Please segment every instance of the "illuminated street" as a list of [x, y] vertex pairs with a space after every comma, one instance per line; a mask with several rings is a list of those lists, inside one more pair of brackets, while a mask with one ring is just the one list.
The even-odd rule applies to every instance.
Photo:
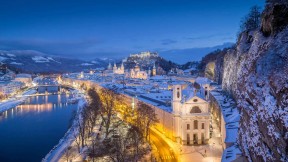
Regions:
[[156, 133], [152, 131], [151, 130], [150, 137], [151, 143], [157, 148], [156, 152], [156, 156], [158, 152], [158, 155], [161, 160], [162, 161], [169, 162], [169, 161], [173, 162], [178, 161], [177, 156], [176, 158], [175, 154], [168, 144]]

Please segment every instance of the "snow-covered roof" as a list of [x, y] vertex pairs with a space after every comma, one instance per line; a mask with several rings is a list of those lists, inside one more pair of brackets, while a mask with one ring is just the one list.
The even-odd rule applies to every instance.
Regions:
[[211, 81], [207, 78], [203, 77], [197, 77], [195, 80], [196, 83], [201, 84], [210, 84]]
[[154, 76], [150, 77], [150, 80], [165, 80], [170, 79], [165, 76], [156, 75], [158, 76]]

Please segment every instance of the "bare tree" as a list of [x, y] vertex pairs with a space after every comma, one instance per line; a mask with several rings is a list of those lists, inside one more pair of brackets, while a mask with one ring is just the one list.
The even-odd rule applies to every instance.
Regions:
[[104, 155], [105, 154], [104, 152], [105, 150], [96, 137], [94, 138], [92, 138], [91, 143], [91, 145], [88, 150], [88, 156], [91, 158], [92, 162], [94, 162], [98, 156], [99, 157], [100, 157]]
[[100, 115], [102, 119], [104, 128], [105, 128], [105, 137], [106, 139], [111, 132], [111, 130], [109, 130], [111, 126], [111, 122], [114, 115], [116, 115], [115, 108], [115, 101], [116, 97], [113, 91], [106, 89], [102, 88], [104, 89], [101, 89], [101, 94], [102, 106], [100, 110]]
[[127, 159], [131, 158], [130, 157], [128, 153], [128, 150], [126, 149], [129, 144], [128, 139], [126, 136], [126, 135], [123, 130], [121, 131], [119, 131], [119, 136], [116, 137], [118, 138], [112, 138], [111, 144], [106, 146], [108, 146], [108, 148], [107, 149], [109, 153], [109, 156], [112, 161], [119, 162], [132, 161]]
[[128, 141], [129, 139], [129, 145], [130, 143], [133, 147], [133, 152], [132, 157], [133, 155], [133, 161], [138, 161], [138, 158], [141, 157], [140, 151], [141, 153], [140, 147], [143, 141], [143, 136], [138, 127], [134, 126], [131, 126], [128, 131], [127, 136]]
[[69, 146], [67, 147], [66, 147], [64, 151], [64, 155], [63, 158], [68, 162], [74, 157], [73, 150], [72, 152], [72, 148], [73, 147]]
[[157, 119], [156, 114], [152, 108], [148, 105], [142, 102], [138, 102], [136, 111], [137, 116], [136, 120], [138, 128], [142, 131], [146, 140], [148, 139], [148, 136], [150, 131], [150, 127], [155, 124], [158, 120]]
[[88, 122], [87, 121], [88, 130], [89, 134], [91, 134], [93, 130], [93, 129], [96, 124], [97, 119], [100, 112], [100, 108], [102, 107], [102, 103], [101, 102], [100, 97], [94, 88], [88, 90], [88, 95], [90, 99], [89, 102], [89, 104], [86, 109], [87, 118]]
[[73, 136], [74, 136], [74, 140], [76, 144], [78, 152], [79, 154], [81, 150], [81, 145], [80, 138], [78, 134], [78, 127], [77, 129], [76, 127], [77, 131], [74, 131]]
[[77, 147], [79, 147], [78, 151], [80, 152], [80, 148], [83, 148], [85, 146], [86, 140], [88, 136], [87, 131], [87, 113], [85, 111], [86, 107], [84, 107], [82, 111], [80, 113], [76, 120], [77, 121], [76, 125], [77, 124], [75, 128], [76, 130], [74, 135], [76, 143], [79, 142], [79, 146]]

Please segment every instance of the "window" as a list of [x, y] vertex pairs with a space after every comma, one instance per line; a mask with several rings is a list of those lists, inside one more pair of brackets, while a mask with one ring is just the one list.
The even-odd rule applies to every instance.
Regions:
[[198, 129], [198, 121], [196, 120], [194, 120], [194, 129]]
[[190, 124], [187, 124], [187, 130], [190, 130]]
[[205, 125], [206, 124], [202, 123], [202, 129], [205, 129]]
[[194, 98], [193, 102], [197, 102], [199, 100], [195, 99]]
[[192, 108], [190, 112], [191, 113], [201, 113], [201, 109], [197, 106], [196, 106], [192, 107]]

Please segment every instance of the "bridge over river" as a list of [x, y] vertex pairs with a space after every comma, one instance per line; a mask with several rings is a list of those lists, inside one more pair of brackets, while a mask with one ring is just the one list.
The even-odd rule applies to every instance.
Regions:
[[67, 85], [54, 84], [56, 85], [48, 85], [44, 84], [46, 85], [38, 85], [28, 88], [30, 89], [34, 89], [38, 92], [36, 93], [45, 93], [41, 95], [45, 95], [46, 92], [52, 93], [52, 94], [70, 91], [75, 89], [71, 86]]

